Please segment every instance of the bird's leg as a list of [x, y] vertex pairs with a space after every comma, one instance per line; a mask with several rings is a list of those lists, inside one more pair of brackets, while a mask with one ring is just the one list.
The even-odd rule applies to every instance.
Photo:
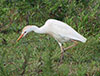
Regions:
[[65, 51], [65, 50], [69, 49], [77, 45], [78, 44], [77, 41], [72, 40], [70, 41], [74, 42], [74, 44], [66, 48], [64, 48], [64, 53]]
[[60, 63], [62, 63], [62, 61], [64, 57], [64, 49], [61, 43], [59, 43], [61, 51]]
[[64, 59], [64, 49], [61, 45], [60, 49], [61, 47], [61, 54], [60, 61], [62, 64], [62, 60]]

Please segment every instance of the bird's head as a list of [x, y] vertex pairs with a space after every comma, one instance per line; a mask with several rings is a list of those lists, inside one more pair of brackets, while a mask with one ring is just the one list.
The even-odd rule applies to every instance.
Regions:
[[21, 34], [17, 40], [18, 41], [28, 33], [28, 32], [32, 31], [31, 27], [33, 26], [25, 26], [23, 29]]

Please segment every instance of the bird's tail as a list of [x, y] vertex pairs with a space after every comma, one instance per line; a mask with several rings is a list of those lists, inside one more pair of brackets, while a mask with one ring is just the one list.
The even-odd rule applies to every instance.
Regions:
[[84, 36], [81, 40], [81, 42], [85, 43], [87, 40]]
[[88, 40], [87, 39], [81, 35], [80, 36], [78, 39], [80, 41], [84, 43]]
[[84, 43], [88, 40], [83, 36], [76, 32], [76, 37], [73, 37], [73, 39], [77, 40]]

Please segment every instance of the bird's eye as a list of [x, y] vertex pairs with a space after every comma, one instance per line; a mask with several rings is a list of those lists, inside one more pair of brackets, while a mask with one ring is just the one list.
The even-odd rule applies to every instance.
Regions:
[[27, 31], [23, 32], [26, 33], [26, 32]]

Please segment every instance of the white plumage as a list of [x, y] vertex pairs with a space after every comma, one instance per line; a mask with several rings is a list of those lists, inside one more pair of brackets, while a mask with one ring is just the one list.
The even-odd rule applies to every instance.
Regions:
[[[39, 27], [33, 25], [29, 25], [23, 28], [21, 36], [16, 40], [18, 41], [23, 37], [29, 32], [33, 31], [37, 33], [44, 34], [48, 34], [52, 36], [52, 37], [56, 39], [61, 49], [61, 61], [62, 63], [63, 54], [64, 50], [66, 50], [76, 45], [76, 41], [79, 41], [85, 43], [87, 39], [74, 30], [74, 29], [67, 24], [58, 20], [52, 19], [48, 19], [50, 20], [47, 20], [43, 26], [39, 28]], [[69, 41], [75, 42], [75, 44], [64, 49], [62, 46], [62, 43], [66, 42]]]
[[81, 35], [77, 32], [71, 27], [63, 22], [56, 20], [52, 19], [48, 19], [50, 20], [47, 20], [45, 24], [42, 28], [44, 28], [46, 32], [54, 37], [57, 41], [62, 42], [60, 43], [66, 42], [70, 40], [75, 40], [83, 42], [83, 43], [86, 42], [86, 38]]

